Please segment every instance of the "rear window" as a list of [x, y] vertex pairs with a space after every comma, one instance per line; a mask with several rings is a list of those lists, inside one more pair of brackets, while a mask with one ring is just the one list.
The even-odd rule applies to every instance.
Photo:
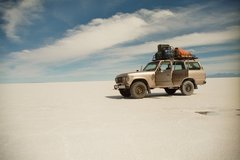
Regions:
[[186, 64], [189, 70], [200, 70], [201, 68], [199, 63], [197, 62], [187, 62]]

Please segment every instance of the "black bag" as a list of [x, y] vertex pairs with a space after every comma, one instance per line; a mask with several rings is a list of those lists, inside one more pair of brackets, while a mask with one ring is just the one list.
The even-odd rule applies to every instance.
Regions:
[[173, 58], [173, 52], [170, 45], [166, 44], [159, 44], [158, 47], [158, 52], [156, 53], [155, 54], [153, 58], [153, 60], [160, 60]]
[[163, 52], [161, 51], [167, 50], [172, 47], [169, 46], [171, 45], [165, 44], [159, 44], [158, 47], [158, 52]]

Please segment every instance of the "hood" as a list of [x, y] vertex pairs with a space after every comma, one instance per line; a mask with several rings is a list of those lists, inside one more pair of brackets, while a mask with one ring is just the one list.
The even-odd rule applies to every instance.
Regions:
[[136, 72], [132, 72], [124, 73], [117, 75], [117, 77], [121, 77], [132, 76], [139, 76], [143, 75], [152, 74], [155, 72], [153, 71], [140, 71]]

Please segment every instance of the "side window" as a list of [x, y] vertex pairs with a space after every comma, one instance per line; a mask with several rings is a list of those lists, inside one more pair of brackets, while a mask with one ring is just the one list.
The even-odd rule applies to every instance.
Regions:
[[171, 69], [171, 65], [170, 61], [163, 61], [161, 64], [160, 69], [161, 67], [161, 71], [167, 70]]
[[185, 67], [184, 62], [178, 61], [180, 62], [174, 62], [174, 70], [185, 70]]
[[198, 62], [189, 62], [185, 63], [187, 64], [189, 70], [200, 70], [201, 68]]

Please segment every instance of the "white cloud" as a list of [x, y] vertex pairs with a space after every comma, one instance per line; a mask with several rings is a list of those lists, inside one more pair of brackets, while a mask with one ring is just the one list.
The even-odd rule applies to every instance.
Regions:
[[[15, 74], [24, 70], [21, 75], [24, 77], [24, 75], [28, 76], [28, 74], [35, 75], [34, 72], [46, 77], [47, 71], [51, 66], [71, 63], [76, 60], [87, 59], [93, 54], [104, 56], [105, 59], [95, 63], [100, 67], [105, 67], [115, 63], [120, 63], [133, 58], [134, 56], [149, 53], [153, 53], [157, 51], [157, 45], [160, 43], [168, 43], [177, 47], [185, 47], [220, 44], [231, 42], [235, 40], [239, 40], [239, 26], [235, 26], [229, 27], [232, 23], [236, 15], [231, 13], [225, 13], [220, 15], [216, 13], [209, 15], [203, 12], [200, 7], [189, 7], [173, 11], [169, 10], [159, 10], [161, 9], [152, 10], [142, 9], [133, 13], [119, 13], [109, 18], [103, 19], [94, 19], [89, 23], [85, 25], [81, 25], [67, 31], [65, 36], [52, 44], [35, 49], [22, 51], [11, 53], [7, 63], [4, 63], [4, 68], [10, 72], [12, 72], [11, 77]], [[205, 28], [212, 24], [223, 25], [220, 30], [219, 28], [214, 30], [206, 31]], [[224, 16], [229, 17], [223, 22]], [[196, 18], [201, 18], [201, 21], [196, 21]], [[88, 70], [90, 70], [96, 67], [95, 65]], [[223, 26], [229, 23], [226, 28]], [[140, 44], [133, 44], [137, 41]], [[73, 71], [73, 75], [77, 72]], [[152, 36], [156, 38], [151, 39]], [[186, 16], [190, 14], [192, 16]]]
[[240, 65], [239, 62], [233, 61], [235, 62], [229, 61], [227, 61], [223, 63], [216, 63], [208, 64], [204, 65], [204, 68], [208, 75], [219, 73], [238, 73], [240, 72], [239, 67], [240, 69]]
[[12, 53], [12, 56], [20, 60], [29, 61], [34, 61], [37, 63], [47, 63], [63, 61], [70, 60], [77, 58], [81, 58], [99, 51], [103, 49], [111, 47], [118, 44], [130, 41], [145, 35], [143, 28], [147, 23], [143, 20], [134, 16], [126, 14], [120, 14], [112, 17], [108, 19], [95, 19], [87, 25], [83, 25], [68, 32], [66, 36], [62, 39], [57, 41], [53, 44], [45, 47], [32, 50], [18, 52]]
[[203, 58], [201, 59], [201, 63], [204, 64], [204, 68], [206, 71], [208, 75], [219, 73], [239, 73], [240, 71], [240, 54], [238, 53], [234, 53], [236, 54], [231, 54], [219, 56], [213, 57]]
[[240, 34], [239, 32], [240, 26], [236, 26], [221, 30], [223, 31], [208, 32], [196, 33], [192, 33], [175, 37], [165, 40], [153, 41], [144, 43], [144, 44], [130, 46], [128, 47], [122, 47], [110, 49], [104, 52], [111, 54], [112, 53], [118, 56], [133, 55], [131, 56], [138, 55], [149, 53], [153, 53], [157, 51], [157, 45], [160, 44], [170, 44], [175, 47], [188, 47], [210, 45], [221, 44], [229, 42], [240, 39]]
[[207, 33], [193, 33], [176, 37], [163, 41], [163, 42], [172, 44], [176, 46], [184, 46], [182, 47], [195, 46], [208, 45], [221, 44], [227, 42], [229, 42], [235, 40], [240, 39], [240, 26], [236, 26], [228, 28], [226, 30], [220, 31], [216, 31]]
[[[231, 62], [234, 61], [240, 62], [240, 54], [236, 53], [234, 54], [225, 55], [221, 56], [204, 58], [201, 59], [202, 62], [207, 63], [211, 62], [214, 63], [225, 63], [231, 61]], [[239, 70], [240, 68], [240, 67], [238, 68]], [[239, 64], [240, 66], [240, 63]]]
[[23, 0], [18, 3], [13, 5], [11, 3], [10, 7], [8, 4], [5, 8], [3, 14], [3, 19], [5, 22], [5, 23], [2, 27], [2, 28], [5, 32], [7, 37], [12, 40], [15, 41], [20, 41], [20, 38], [17, 33], [18, 33], [19, 28], [31, 24], [33, 19], [34, 19], [37, 17], [37, 13], [42, 10], [42, 7], [41, 0]]
[[[234, 28], [228, 28], [220, 31], [204, 32], [197, 32], [195, 28], [194, 32], [187, 33], [184, 35], [180, 34], [182, 30], [194, 29], [194, 27], [204, 27], [210, 24], [217, 23], [222, 24], [227, 22], [225, 21], [221, 23], [215, 16], [218, 15], [207, 15], [204, 13], [199, 13], [195, 11], [200, 9], [192, 8], [186, 8], [179, 11], [161, 10], [152, 10], [142, 9], [131, 14], [127, 13], [120, 13], [106, 19], [94, 19], [88, 24], [79, 26], [68, 31], [66, 36], [52, 44], [41, 48], [31, 50], [12, 53], [12, 56], [20, 60], [29, 61], [39, 63], [53, 63], [64, 62], [84, 58], [91, 54], [100, 53], [110, 48], [114, 48], [111, 53], [120, 52], [128, 54], [139, 54], [154, 51], [158, 43], [169, 43], [175, 46], [195, 46], [202, 45], [217, 44], [237, 39], [239, 38], [239, 26]], [[136, 46], [124, 47], [115, 48], [115, 45], [122, 44], [136, 40], [142, 39], [145, 37], [150, 37], [155, 34], [155, 35], [159, 35], [158, 41], [149, 41]], [[203, 19], [207, 17], [207, 21], [196, 21], [185, 14], [200, 15]], [[169, 35], [175, 34], [179, 36], [166, 39], [162, 38], [162, 34]], [[211, 22], [208, 17], [213, 17]], [[224, 14], [228, 17], [230, 15]]]

